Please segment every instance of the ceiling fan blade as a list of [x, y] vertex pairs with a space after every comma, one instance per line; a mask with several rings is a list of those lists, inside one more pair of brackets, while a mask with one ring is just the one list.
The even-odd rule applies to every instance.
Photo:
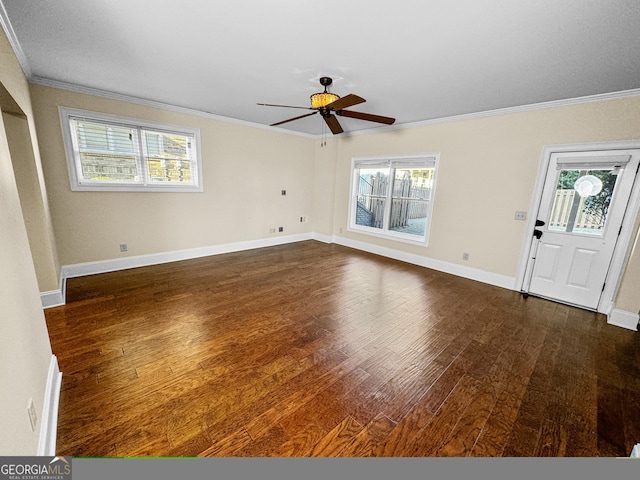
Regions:
[[394, 118], [371, 114], [359, 112], [343, 110], [340, 110], [335, 112], [337, 115], [369, 121], [390, 125], [396, 122]]
[[286, 105], [273, 104], [257, 103], [257, 105], [262, 106], [277, 107], [290, 108], [305, 109], [310, 110], [314, 110], [313, 108], [309, 107], [294, 106]]
[[328, 115], [330, 116], [325, 116], [323, 117], [326, 123], [332, 132], [334, 134], [338, 134], [343, 132], [343, 130], [337, 119], [334, 115]]
[[326, 108], [335, 111], [339, 110], [355, 105], [365, 102], [366, 100], [354, 94], [350, 94], [326, 105]]
[[295, 117], [285, 120], [269, 125], [271, 126], [275, 126], [279, 125], [296, 120], [313, 115], [314, 115], [319, 112], [315, 111], [314, 112]]

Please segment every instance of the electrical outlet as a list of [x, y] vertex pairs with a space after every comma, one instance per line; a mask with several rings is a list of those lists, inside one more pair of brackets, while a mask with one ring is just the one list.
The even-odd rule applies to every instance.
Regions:
[[308, 220], [306, 216], [301, 216], [300, 218], [300, 222], [302, 223], [306, 223]]
[[124, 243], [119, 245], [120, 251], [121, 252], [126, 252], [128, 251], [128, 247], [126, 243]]
[[272, 234], [276, 233], [276, 228], [270, 228], [269, 231], [270, 234]]
[[283, 227], [278, 227], [278, 232], [283, 232]]
[[29, 418], [32, 430], [33, 431], [35, 432], [37, 424], [38, 419], [37, 414], [34, 403], [32, 398], [29, 399], [28, 412]]
[[286, 190], [281, 190], [281, 194], [282, 196], [286, 196]]
[[516, 211], [515, 216], [515, 220], [522, 220], [520, 221], [526, 220], [526, 212], [524, 211]]
[[462, 258], [464, 261], [468, 261], [469, 259], [469, 253], [465, 252], [464, 251]]

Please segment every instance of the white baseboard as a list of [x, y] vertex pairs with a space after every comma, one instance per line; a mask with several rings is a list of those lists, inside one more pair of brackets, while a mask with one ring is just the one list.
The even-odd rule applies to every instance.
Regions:
[[55, 306], [64, 304], [65, 295], [66, 279], [133, 268], [160, 264], [209, 256], [291, 243], [313, 239], [325, 243], [334, 243], [356, 249], [455, 275], [515, 291], [515, 278], [413, 254], [390, 248], [375, 245], [338, 236], [315, 233], [308, 233], [205, 247], [176, 251], [68, 265], [62, 266], [60, 290], [41, 293], [43, 305]]
[[618, 309], [614, 309], [608, 314], [607, 323], [613, 325], [635, 331], [639, 330], [638, 329], [638, 323], [640, 319], [640, 315], [637, 313], [630, 312]]
[[62, 266], [62, 277], [66, 279], [133, 268], [160, 264], [215, 255], [298, 242], [312, 239], [312, 233], [262, 239], [190, 249], [129, 257]]
[[63, 305], [65, 304], [65, 300], [62, 289], [57, 289], [59, 290], [54, 290], [40, 293], [41, 302], [44, 309]]
[[334, 236], [317, 233], [313, 232], [315, 233], [312, 233], [312, 239], [315, 240], [325, 243], [330, 244], [330, 243], [334, 243]]
[[40, 430], [38, 449], [37, 455], [42, 456], [55, 456], [58, 419], [59, 401], [62, 382], [62, 373], [60, 372], [56, 356], [52, 355], [49, 368], [45, 393], [42, 415], [42, 422]]
[[61, 272], [60, 281], [60, 285], [59, 289], [54, 290], [40, 293], [40, 296], [43, 309], [45, 309], [63, 305], [65, 305], [66, 301], [66, 277], [64, 276], [64, 272]]
[[332, 242], [345, 246], [391, 258], [424, 267], [492, 285], [511, 290], [517, 290], [515, 277], [508, 276], [438, 260], [385, 247], [376, 246], [371, 244], [333, 235]]

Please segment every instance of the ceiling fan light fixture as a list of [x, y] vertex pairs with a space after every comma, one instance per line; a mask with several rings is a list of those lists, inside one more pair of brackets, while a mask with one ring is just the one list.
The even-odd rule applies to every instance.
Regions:
[[310, 96], [311, 107], [315, 109], [324, 107], [329, 104], [341, 98], [336, 94], [330, 93], [326, 91], [315, 93]]

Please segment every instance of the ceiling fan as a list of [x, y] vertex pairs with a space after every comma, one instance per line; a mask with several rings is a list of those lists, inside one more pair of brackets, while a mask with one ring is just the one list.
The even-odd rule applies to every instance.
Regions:
[[310, 110], [314, 110], [313, 112], [291, 118], [275, 123], [270, 126], [276, 126], [320, 113], [320, 114], [333, 134], [338, 134], [344, 132], [336, 116], [341, 116], [385, 124], [390, 125], [396, 122], [394, 118], [347, 110], [346, 108], [365, 102], [366, 100], [354, 94], [350, 94], [342, 98], [335, 94], [327, 91], [327, 87], [332, 84], [333, 80], [329, 77], [321, 77], [319, 80], [321, 85], [324, 86], [324, 91], [312, 94], [310, 98], [311, 107], [307, 107], [283, 105], [258, 103], [257, 105], [275, 107], [294, 108]]

